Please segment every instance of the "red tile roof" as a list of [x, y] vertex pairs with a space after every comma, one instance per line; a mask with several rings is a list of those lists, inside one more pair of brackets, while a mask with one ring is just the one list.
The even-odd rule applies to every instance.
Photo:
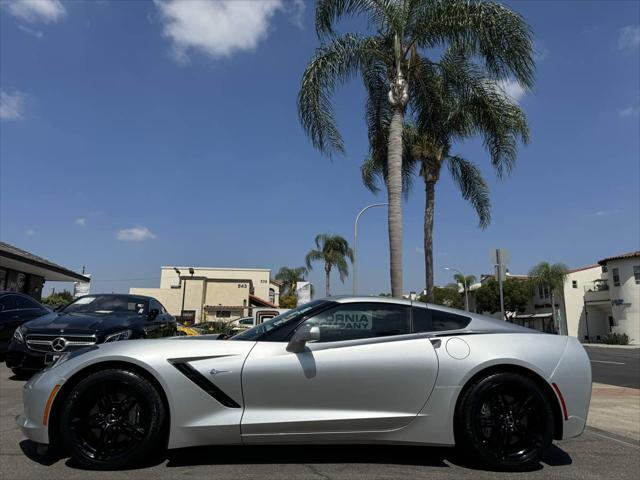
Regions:
[[629, 258], [640, 257], [640, 251], [633, 251], [635, 252], [630, 252], [622, 254], [615, 256], [609, 257], [599, 261], [598, 264], [603, 265], [607, 265], [605, 264], [609, 261], [616, 260]]

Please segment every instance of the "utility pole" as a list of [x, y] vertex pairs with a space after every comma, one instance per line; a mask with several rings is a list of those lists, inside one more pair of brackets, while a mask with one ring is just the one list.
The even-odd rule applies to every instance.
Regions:
[[502, 319], [506, 321], [504, 305], [503, 284], [504, 267], [503, 262], [501, 249], [497, 248], [496, 251], [496, 262], [497, 274], [499, 285], [500, 306]]

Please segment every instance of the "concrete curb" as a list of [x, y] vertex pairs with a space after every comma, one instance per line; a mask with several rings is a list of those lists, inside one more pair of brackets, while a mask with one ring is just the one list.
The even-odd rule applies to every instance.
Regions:
[[583, 343], [582, 346], [586, 348], [608, 348], [629, 349], [640, 349], [640, 345], [620, 345], [598, 344], [589, 344]]

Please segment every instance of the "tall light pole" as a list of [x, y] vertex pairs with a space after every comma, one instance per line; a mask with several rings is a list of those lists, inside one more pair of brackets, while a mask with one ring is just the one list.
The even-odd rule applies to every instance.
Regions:
[[463, 272], [457, 269], [448, 267], [443, 268], [448, 271], [454, 271], [460, 274], [463, 280], [463, 285], [465, 296], [465, 311], [469, 311], [468, 290], [466, 280], [466, 278]]
[[367, 210], [371, 208], [376, 207], [387, 206], [389, 203], [374, 203], [366, 206], [357, 214], [354, 225], [354, 236], [353, 253], [354, 251], [352, 268], [353, 270], [352, 274], [353, 276], [353, 295], [355, 296], [357, 293], [357, 269], [356, 265], [357, 253], [357, 246], [358, 224], [359, 220], [362, 214]]

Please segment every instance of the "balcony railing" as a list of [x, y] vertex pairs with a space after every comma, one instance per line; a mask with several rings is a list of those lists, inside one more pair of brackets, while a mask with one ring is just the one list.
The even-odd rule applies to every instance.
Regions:
[[609, 289], [608, 281], [605, 279], [599, 279], [601, 280], [596, 280], [592, 282], [594, 284], [586, 286], [585, 287], [585, 292], [593, 292], [608, 291]]
[[592, 285], [585, 286], [585, 301], [589, 303], [598, 303], [609, 302], [609, 287], [608, 283], [606, 279], [594, 281]]

